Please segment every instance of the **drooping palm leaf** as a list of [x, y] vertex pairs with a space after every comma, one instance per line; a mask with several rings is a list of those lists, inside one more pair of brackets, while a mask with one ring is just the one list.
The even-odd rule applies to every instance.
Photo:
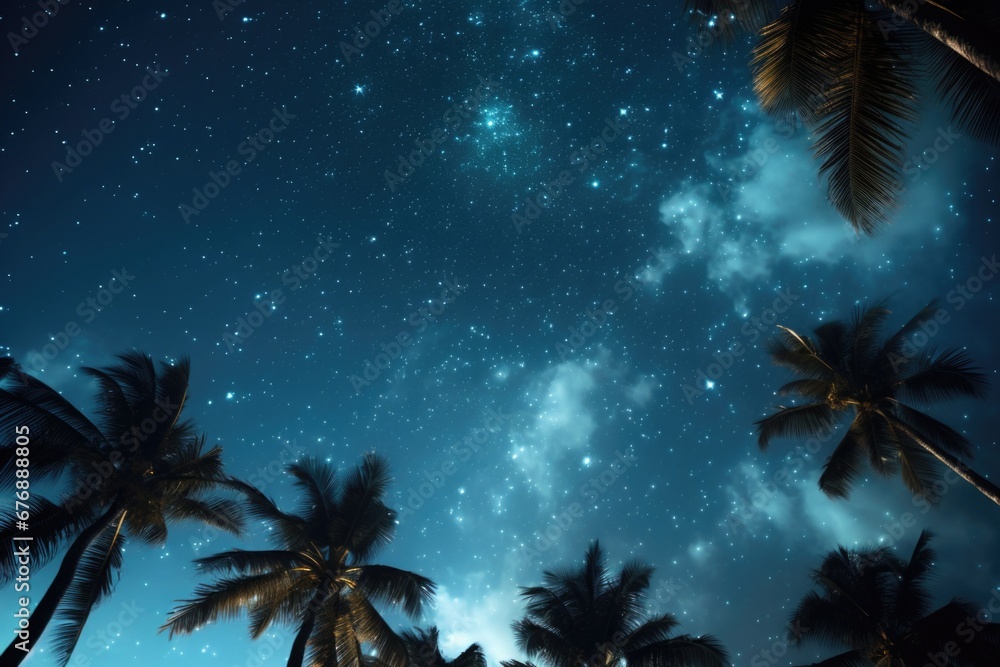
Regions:
[[887, 221], [898, 206], [903, 185], [900, 173], [904, 162], [903, 147], [916, 117], [912, 107], [916, 94], [913, 74], [906, 69], [900, 46], [882, 36], [877, 26], [877, 19], [852, 1], [842, 13], [842, 20], [852, 30], [848, 41], [835, 47], [842, 55], [833, 62], [833, 76], [824, 101], [818, 108], [817, 140], [813, 147], [815, 157], [821, 160], [820, 175], [828, 177], [828, 197], [837, 210], [850, 222], [857, 232], [872, 235]]
[[863, 477], [866, 454], [866, 448], [858, 429], [853, 426], [848, 429], [840, 443], [826, 460], [819, 481], [819, 487], [824, 493], [833, 498], [848, 498], [852, 487]]
[[400, 605], [405, 613], [412, 616], [420, 614], [424, 605], [432, 600], [435, 589], [434, 583], [425, 577], [414, 573], [383, 565], [363, 565], [356, 579], [357, 588], [373, 599]]
[[812, 435], [824, 429], [830, 429], [835, 422], [833, 410], [824, 403], [811, 403], [806, 405], [796, 406], [780, 406], [777, 412], [755, 422], [758, 435], [758, 444], [762, 450], [766, 450], [773, 439], [781, 437], [803, 437]]
[[67, 593], [64, 597], [56, 615], [58, 623], [53, 630], [53, 653], [58, 667], [64, 667], [69, 661], [73, 651], [77, 644], [92, 610], [113, 591], [123, 563], [124, 536], [121, 532], [121, 521], [105, 529], [87, 550]]
[[795, 116], [810, 125], [815, 124], [817, 108], [825, 101], [832, 74], [831, 61], [842, 57], [842, 52], [849, 48], [851, 36], [845, 26], [844, 2], [817, 2], [810, 0], [793, 0], [784, 6], [779, 17], [760, 30], [761, 41], [754, 47], [751, 65], [754, 77], [754, 88], [761, 106], [766, 113], [779, 117]]
[[987, 378], [964, 351], [954, 349], [945, 351], [938, 355], [931, 352], [919, 360], [913, 373], [897, 383], [897, 389], [901, 396], [925, 404], [931, 404], [955, 398], [981, 398], [985, 396], [988, 386]]

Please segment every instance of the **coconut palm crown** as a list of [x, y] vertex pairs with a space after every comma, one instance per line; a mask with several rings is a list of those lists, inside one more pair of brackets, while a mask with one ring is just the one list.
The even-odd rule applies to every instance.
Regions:
[[195, 560], [199, 570], [220, 575], [211, 583], [198, 585], [192, 599], [182, 601], [161, 627], [172, 635], [190, 633], [211, 622], [247, 613], [251, 638], [257, 639], [275, 623], [293, 626], [295, 633], [287, 663], [290, 667], [309, 665], [361, 665], [366, 659], [362, 645], [368, 645], [377, 654], [379, 663], [391, 667], [406, 667], [408, 660], [406, 641], [396, 634], [376, 607], [376, 602], [396, 607], [411, 618], [419, 615], [436, 588], [431, 580], [414, 573], [369, 561], [393, 540], [397, 513], [383, 503], [390, 478], [386, 459], [369, 453], [358, 467], [342, 477], [332, 465], [309, 458], [286, 467], [301, 495], [297, 513], [286, 513], [260, 491], [249, 484], [234, 482], [245, 495], [247, 515], [266, 522], [273, 550], [232, 550]]
[[[841, 416], [850, 417], [849, 427], [824, 465], [819, 487], [830, 497], [845, 498], [869, 468], [883, 478], [899, 474], [911, 493], [933, 501], [939, 498], [933, 491], [942, 463], [1000, 505], [1000, 488], [971, 469], [961, 459], [973, 458], [973, 447], [964, 435], [913, 406], [966, 397], [983, 398], [987, 389], [986, 377], [963, 351], [950, 349], [939, 352], [927, 344], [927, 334], [920, 332], [939, 312], [933, 301], [895, 332], [883, 339], [880, 335], [890, 312], [883, 303], [857, 309], [849, 322], [832, 321], [815, 328], [813, 339], [781, 326], [782, 334], [770, 342], [770, 356], [774, 364], [790, 369], [798, 378], [778, 388], [778, 395], [795, 395], [803, 402], [779, 406], [774, 413], [756, 422], [759, 446], [763, 451], [778, 437], [810, 437], [831, 430]], [[922, 333], [924, 345], [917, 347], [915, 333]]]

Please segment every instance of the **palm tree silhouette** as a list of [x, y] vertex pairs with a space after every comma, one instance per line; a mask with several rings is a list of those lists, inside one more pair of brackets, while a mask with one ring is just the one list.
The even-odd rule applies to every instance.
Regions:
[[[80, 370], [98, 382], [98, 423], [92, 422], [50, 386], [7, 365], [5, 386], [0, 388], [0, 429], [13, 433], [15, 425], [28, 427], [30, 442], [30, 483], [67, 477], [72, 490], [55, 501], [30, 493], [31, 519], [27, 535], [31, 535], [33, 564], [37, 569], [56, 556], [66, 542], [70, 543], [54, 579], [30, 616], [31, 639], [36, 643], [55, 617], [53, 648], [55, 665], [66, 665], [93, 608], [110, 594], [123, 563], [125, 541], [159, 547], [166, 542], [169, 522], [196, 521], [239, 535], [243, 519], [236, 502], [205, 494], [221, 487], [225, 480], [220, 446], [204, 451], [205, 441], [192, 422], [179, 420], [187, 398], [190, 366], [186, 358], [172, 365], [162, 364], [159, 375], [150, 357], [135, 350], [118, 356], [120, 363], [101, 370], [85, 367]], [[0, 487], [15, 488], [17, 448], [6, 444], [0, 450]], [[0, 556], [0, 583], [10, 583], [17, 569], [12, 549], [3, 549]], [[0, 665], [16, 666], [28, 655], [14, 640], [0, 657]], [[0, 520], [0, 537], [7, 545], [15, 535], [23, 535], [11, 515]]]
[[791, 369], [799, 378], [780, 387], [779, 395], [795, 394], [810, 402], [801, 405], [779, 406], [775, 413], [756, 422], [759, 448], [766, 450], [773, 438], [814, 436], [833, 426], [838, 414], [849, 413], [853, 418], [843, 438], [826, 462], [818, 485], [830, 497], [847, 498], [867, 465], [883, 478], [898, 474], [912, 493], [934, 501], [935, 458], [973, 485], [994, 502], [1000, 505], [1000, 488], [965, 465], [956, 455], [972, 458], [972, 446], [962, 434], [903, 401], [931, 404], [956, 397], [984, 397], [988, 381], [963, 351], [951, 349], [938, 353], [929, 348], [916, 349], [909, 336], [935, 317], [936, 306], [933, 301], [883, 342], [878, 339], [889, 311], [883, 303], [856, 310], [850, 322], [832, 321], [815, 329], [815, 341], [782, 326], [783, 333], [771, 342], [770, 355], [774, 364]]
[[884, 548], [870, 548], [853, 551], [840, 547], [826, 556], [820, 568], [813, 571], [812, 579], [819, 591], [808, 592], [790, 618], [792, 644], [814, 641], [845, 652], [817, 664], [827, 667], [903, 667], [936, 664], [940, 667], [993, 667], [1000, 664], [1000, 624], [981, 621], [976, 606], [956, 599], [935, 610], [931, 610], [932, 598], [926, 586], [936, 554], [928, 546], [932, 535], [923, 530], [907, 563]]
[[[527, 615], [512, 625], [520, 648], [531, 658], [539, 657], [551, 667], [653, 667], [660, 665], [681, 665], [693, 667], [728, 667], [727, 653], [719, 641], [710, 635], [695, 637], [687, 635], [671, 636], [680, 623], [671, 615], [663, 614], [644, 619], [643, 603], [654, 569], [638, 561], [629, 561], [615, 577], [609, 572], [599, 543], [595, 542], [587, 551], [581, 569], [544, 573], [545, 586], [525, 587], [521, 594], [527, 601]], [[532, 664], [513, 660], [501, 663], [505, 667], [527, 667]]]
[[406, 642], [394, 633], [374, 605], [374, 601], [397, 606], [408, 616], [416, 616], [433, 595], [434, 583], [417, 574], [383, 565], [372, 564], [368, 561], [391, 541], [395, 531], [396, 512], [382, 503], [390, 477], [386, 459], [371, 453], [342, 481], [333, 467], [310, 458], [286, 467], [303, 496], [297, 514], [284, 513], [271, 500], [250, 484], [233, 482], [245, 495], [248, 515], [267, 522], [276, 549], [259, 551], [231, 550], [194, 561], [203, 572], [225, 573], [223, 577], [197, 587], [193, 598], [176, 607], [160, 630], [186, 634], [220, 618], [233, 618], [243, 610], [248, 612], [251, 636], [258, 639], [274, 622], [297, 626], [287, 665], [300, 667], [310, 650], [309, 664], [359, 666], [364, 660], [361, 644], [370, 644], [377, 654], [379, 663], [395, 667], [407, 667]]
[[964, 132], [989, 143], [1000, 143], [1000, 5], [986, 0], [877, 0], [877, 8], [859, 0], [787, 0], [777, 17], [775, 0], [685, 0], [688, 13], [698, 24], [709, 25], [725, 41], [741, 28], [760, 35], [751, 60], [755, 90], [763, 110], [774, 116], [800, 119], [815, 132], [814, 156], [821, 161], [820, 176], [828, 176], [828, 198], [858, 232], [873, 235], [898, 207], [904, 184], [901, 172], [907, 169], [903, 146], [917, 119], [913, 103], [918, 97], [919, 73], [927, 68], [935, 75], [938, 95], [950, 105], [954, 120]]
[[427, 630], [417, 628], [411, 631], [403, 631], [402, 637], [406, 645], [410, 661], [410, 667], [486, 667], [486, 660], [481, 647], [477, 644], [472, 644], [456, 658], [450, 661], [444, 659], [439, 648], [439, 633], [437, 627], [432, 626]]

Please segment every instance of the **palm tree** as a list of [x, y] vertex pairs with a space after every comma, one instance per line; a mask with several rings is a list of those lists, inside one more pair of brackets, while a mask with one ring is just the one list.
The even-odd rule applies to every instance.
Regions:
[[992, 667], [1000, 663], [1000, 624], [981, 622], [976, 606], [956, 599], [931, 612], [932, 599], [926, 584], [936, 554], [928, 546], [932, 535], [923, 531], [907, 563], [884, 548], [870, 548], [853, 551], [840, 547], [827, 555], [819, 569], [813, 571], [812, 578], [819, 591], [811, 591], [804, 597], [790, 618], [792, 644], [815, 641], [844, 652], [817, 664], [827, 667], [905, 667], [929, 664], [928, 658], [941, 667]]
[[486, 660], [481, 647], [477, 644], [472, 644], [461, 654], [453, 660], [449, 661], [444, 659], [440, 652], [438, 628], [433, 626], [427, 630], [418, 628], [411, 631], [403, 631], [402, 637], [406, 645], [409, 658], [409, 667], [486, 667]]
[[359, 665], [363, 662], [362, 643], [371, 644], [383, 665], [407, 667], [406, 642], [394, 633], [373, 603], [392, 604], [411, 617], [421, 614], [422, 605], [433, 597], [434, 583], [418, 574], [383, 565], [369, 564], [370, 559], [391, 541], [395, 531], [396, 512], [383, 503], [389, 478], [387, 460], [374, 454], [367, 454], [359, 467], [341, 480], [332, 466], [309, 459], [286, 467], [303, 495], [298, 514], [283, 513], [274, 502], [250, 484], [241, 484], [249, 515], [269, 523], [275, 549], [257, 551], [233, 550], [195, 560], [201, 571], [224, 574], [212, 583], [197, 586], [193, 599], [182, 601], [161, 628], [184, 635], [220, 618], [234, 618], [243, 610], [248, 612], [251, 637], [258, 638], [274, 623], [290, 624], [297, 628], [287, 663], [289, 667], [302, 667], [309, 648], [309, 665]]
[[[728, 667], [726, 650], [712, 635], [692, 637], [688, 635], [670, 636], [679, 624], [673, 615], [663, 614], [644, 619], [643, 603], [654, 569], [638, 561], [629, 561], [615, 577], [609, 572], [599, 543], [595, 542], [587, 550], [581, 569], [544, 573], [545, 585], [523, 588], [522, 595], [527, 601], [527, 615], [512, 625], [520, 648], [530, 658], [539, 657], [552, 667], [654, 667], [662, 665], [675, 665], [689, 667]], [[532, 664], [505, 660], [503, 667], [526, 667]]]
[[918, 118], [912, 106], [918, 95], [919, 74], [928, 69], [936, 77], [936, 94], [950, 105], [955, 122], [963, 131], [985, 142], [1000, 144], [1000, 6], [992, 0], [877, 0], [877, 6], [858, 0], [684, 0], [690, 17], [728, 40], [740, 28], [759, 34], [751, 64], [757, 96], [764, 111], [777, 117], [800, 119], [815, 132], [814, 156], [821, 160], [820, 176], [828, 176], [828, 196], [835, 207], [859, 232], [872, 235], [888, 220], [905, 188], [901, 171], [918, 169], [904, 162], [904, 144]]
[[[28, 535], [32, 537], [33, 566], [39, 568], [55, 557], [68, 541], [69, 545], [54, 579], [30, 616], [31, 637], [36, 642], [54, 618], [60, 622], [54, 630], [54, 660], [60, 667], [68, 661], [92, 609], [110, 594], [123, 563], [125, 541], [156, 547], [166, 543], [169, 522], [198, 521], [238, 535], [243, 519], [236, 502], [205, 495], [225, 482], [220, 446], [204, 451], [205, 440], [190, 421], [179, 420], [188, 395], [189, 363], [186, 358], [172, 365], [163, 364], [159, 376], [151, 358], [135, 350], [118, 356], [120, 363], [101, 370], [85, 367], [80, 370], [98, 382], [98, 424], [93, 423], [50, 386], [9, 366], [0, 391], [0, 429], [13, 434], [15, 426], [27, 426], [30, 453], [31, 515]], [[5, 443], [0, 450], [0, 488], [15, 488], [17, 447]], [[67, 479], [70, 490], [54, 502], [33, 492], [39, 481]], [[3, 549], [0, 556], [0, 583], [6, 585], [18, 570], [12, 549]], [[16, 666], [28, 655], [14, 640], [0, 657], [0, 665]], [[0, 538], [5, 544], [21, 533], [11, 515], [0, 520]]]
[[903, 401], [931, 404], [956, 397], [984, 397], [988, 382], [964, 352], [950, 348], [938, 354], [931, 348], [917, 349], [909, 337], [927, 322], [933, 322], [937, 309], [933, 301], [883, 342], [878, 339], [889, 311], [882, 302], [870, 308], [857, 308], [850, 322], [833, 321], [816, 328], [814, 340], [781, 326], [783, 333], [770, 343], [770, 356], [774, 364], [791, 369], [799, 378], [778, 389], [778, 395], [797, 395], [808, 401], [802, 405], [780, 406], [775, 413], [756, 422], [759, 448], [766, 450], [773, 438], [814, 436], [832, 427], [838, 415], [849, 414], [852, 418], [843, 438], [826, 462], [818, 485], [827, 495], [846, 499], [867, 465], [882, 477], [898, 474], [912, 493], [934, 501], [933, 487], [937, 459], [1000, 505], [1000, 488], [968, 467], [956, 456], [973, 457], [971, 442], [955, 430]]

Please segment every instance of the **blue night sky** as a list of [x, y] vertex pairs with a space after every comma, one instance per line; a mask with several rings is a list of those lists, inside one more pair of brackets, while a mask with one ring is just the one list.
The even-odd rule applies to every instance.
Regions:
[[[296, 498], [281, 463], [309, 454], [350, 468], [370, 449], [389, 457], [395, 481], [388, 500], [401, 514], [397, 537], [377, 561], [418, 572], [438, 583], [437, 601], [418, 624], [438, 625], [447, 657], [479, 641], [491, 664], [520, 656], [509, 624], [524, 613], [517, 586], [539, 584], [543, 569], [579, 563], [589, 542], [600, 537], [614, 567], [635, 556], [657, 566], [651, 607], [678, 615], [682, 632], [718, 635], [738, 666], [783, 643], [787, 616], [810, 587], [808, 574], [835, 545], [896, 544], [907, 557], [922, 527], [937, 533], [936, 601], [960, 596], [984, 606], [1000, 583], [1000, 535], [990, 502], [963, 483], [950, 486], [940, 507], [923, 512], [900, 481], [868, 479], [845, 501], [830, 501], [817, 487], [818, 472], [836, 439], [802, 461], [787, 439], [760, 453], [752, 424], [780, 401], [773, 391], [791, 377], [768, 362], [765, 344], [779, 323], [805, 332], [862, 304], [890, 296], [897, 325], [936, 295], [949, 315], [932, 344], [964, 347], [997, 384], [997, 281], [961, 296], [971, 276], [996, 274], [997, 152], [958, 135], [934, 102], [923, 105], [903, 206], [892, 225], [874, 239], [858, 238], [827, 202], [804, 128], [774, 123], [756, 105], [747, 65], [752, 39], [677, 62], [696, 32], [682, 16], [681, 3], [584, 1], [571, 15], [557, 17], [558, 0], [411, 0], [362, 48], [342, 48], [384, 3], [366, 0], [287, 3], [280, 8], [252, 0], [220, 13], [210, 0], [194, 2], [68, 2], [18, 51], [4, 40], [0, 202], [0, 349], [89, 413], [96, 387], [77, 368], [110, 364], [115, 353], [138, 347], [158, 360], [192, 359], [191, 399], [184, 410], [224, 452], [228, 469], [289, 506]], [[130, 547], [116, 594], [93, 613], [70, 665], [284, 665], [291, 635], [278, 629], [253, 643], [242, 620], [222, 622], [170, 640], [156, 628], [199, 581], [190, 560], [227, 548], [263, 546], [268, 527], [258, 523], [243, 541], [188, 526], [174, 527], [164, 550]], [[993, 477], [1000, 471], [996, 391], [985, 401], [952, 403], [932, 411], [978, 446], [974, 468]], [[2, 32], [16, 31], [36, 3], [17, 1], [0, 10]], [[806, 664], [819, 656], [807, 647], [767, 664]], [[87, 156], [69, 156], [86, 134], [102, 138]], [[50, 665], [44, 640], [26, 664]], [[40, 589], [55, 572], [51, 564], [33, 576]], [[907, 511], [917, 524], [890, 533]]]

